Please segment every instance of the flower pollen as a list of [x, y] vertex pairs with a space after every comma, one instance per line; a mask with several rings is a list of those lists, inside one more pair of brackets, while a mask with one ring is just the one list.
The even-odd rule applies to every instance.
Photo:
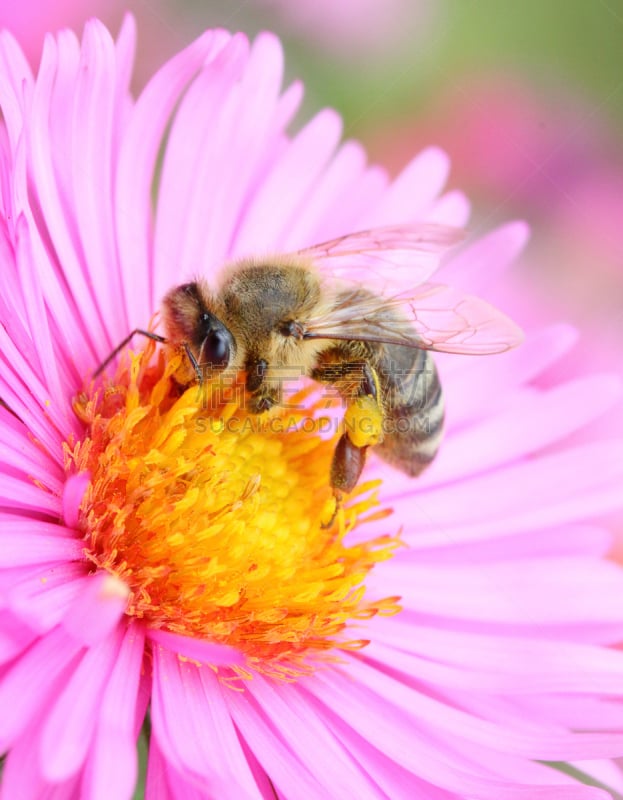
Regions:
[[328, 477], [335, 440], [319, 436], [320, 419], [314, 407], [260, 416], [247, 415], [235, 400], [238, 384], [227, 389], [210, 383], [181, 392], [172, 378], [180, 364], [178, 354], [149, 366], [151, 345], [117, 373], [114, 384], [76, 397], [74, 409], [88, 430], [84, 439], [66, 444], [66, 464], [69, 473], [89, 472], [91, 479], [81, 504], [79, 527], [85, 538], [87, 559], [129, 586], [127, 614], [143, 620], [148, 626], [229, 645], [242, 651], [251, 667], [269, 674], [307, 672], [313, 659], [332, 657], [329, 650], [363, 648], [366, 640], [346, 638], [344, 631], [351, 622], [399, 611], [396, 596], [372, 602], [365, 598], [364, 578], [377, 562], [390, 558], [400, 542], [389, 535], [346, 545], [347, 534], [359, 523], [384, 513], [377, 509], [373, 483], [362, 486], [345, 507], [340, 507], [329, 527], [324, 526], [333, 498]]

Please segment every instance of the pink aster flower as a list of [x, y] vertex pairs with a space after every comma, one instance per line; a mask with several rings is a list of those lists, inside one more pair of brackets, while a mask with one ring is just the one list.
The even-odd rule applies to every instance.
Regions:
[[[283, 91], [279, 42], [265, 34], [250, 45], [244, 37], [211, 30], [161, 68], [135, 102], [128, 93], [135, 30], [129, 18], [115, 43], [99, 22], [88, 24], [81, 45], [69, 32], [47, 40], [36, 80], [11, 36], [0, 37], [0, 164], [2, 281], [0, 287], [0, 603], [0, 750], [7, 753], [1, 789], [5, 798], [130, 798], [136, 782], [138, 732], [150, 730], [146, 793], [149, 798], [406, 798], [508, 800], [608, 798], [608, 791], [583, 785], [549, 762], [569, 762], [613, 785], [617, 775], [607, 759], [622, 755], [623, 655], [612, 647], [622, 636], [623, 571], [604, 558], [610, 539], [597, 520], [623, 503], [620, 441], [566, 441], [610, 408], [621, 397], [618, 381], [602, 374], [545, 388], [538, 381], [573, 346], [573, 332], [559, 324], [538, 331], [519, 349], [491, 359], [446, 356], [438, 360], [448, 408], [446, 444], [428, 472], [413, 481], [371, 457], [361, 485], [328, 529], [322, 527], [332, 443], [314, 431], [231, 430], [235, 403], [213, 397], [209, 419], [192, 390], [176, 397], [170, 386], [181, 357], [148, 350], [121, 361], [104, 382], [93, 382], [93, 372], [133, 327], [146, 327], [168, 289], [199, 274], [213, 282], [225, 262], [250, 254], [287, 251], [367, 227], [423, 221], [465, 225], [468, 205], [459, 193], [442, 194], [449, 163], [435, 148], [418, 155], [392, 184], [353, 141], [340, 144], [340, 121], [333, 111], [322, 111], [293, 136], [286, 131], [302, 95], [298, 83]], [[512, 223], [463, 248], [441, 268], [444, 281], [485, 296], [526, 240], [525, 226]]]

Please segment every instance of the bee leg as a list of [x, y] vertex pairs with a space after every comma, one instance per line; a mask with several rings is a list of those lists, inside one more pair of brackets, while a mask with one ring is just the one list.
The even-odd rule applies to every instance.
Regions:
[[320, 528], [324, 530], [332, 528], [341, 506], [342, 493], [334, 489], [331, 503], [328, 501], [323, 510], [323, 516], [326, 512], [327, 516], [324, 520], [321, 517]]
[[340, 438], [333, 455], [330, 476], [330, 483], [333, 490], [333, 506], [330, 518], [321, 524], [322, 529], [331, 527], [337, 515], [344, 494], [349, 494], [355, 487], [359, 479], [365, 463], [367, 447], [359, 447], [353, 444], [347, 433], [343, 433]]
[[367, 446], [358, 446], [353, 443], [348, 433], [343, 433], [339, 440], [333, 455], [330, 476], [330, 482], [334, 492], [350, 493], [355, 487], [359, 479], [365, 463]]
[[383, 412], [379, 397], [380, 393], [377, 375], [369, 364], [363, 363], [363, 377], [359, 388], [358, 395], [348, 407], [344, 416], [345, 431], [339, 439], [333, 455], [330, 474], [330, 483], [333, 489], [335, 508], [330, 521], [325, 527], [330, 527], [339, 509], [342, 494], [350, 494], [358, 482], [364, 467], [368, 447], [382, 441], [383, 425]]
[[384, 411], [381, 399], [381, 387], [379, 376], [367, 360], [356, 357], [358, 353], [346, 352], [341, 348], [336, 348], [312, 373], [312, 378], [321, 382], [332, 384], [336, 387], [347, 405], [343, 420], [344, 431], [337, 444], [333, 456], [330, 474], [330, 484], [333, 489], [337, 508], [329, 524], [333, 521], [343, 493], [348, 494], [356, 487], [365, 463], [367, 448], [380, 443], [383, 438]]
[[344, 417], [345, 432], [354, 447], [361, 448], [378, 444], [383, 440], [383, 432], [384, 412], [380, 397], [380, 386], [378, 376], [375, 371], [368, 363], [363, 363], [363, 375], [357, 395], [347, 408]]
[[359, 396], [369, 396], [378, 401], [381, 393], [379, 377], [375, 371], [368, 362], [363, 362], [362, 369], [363, 373], [359, 391]]
[[152, 332], [136, 328], [129, 335], [124, 338], [121, 342], [107, 357], [98, 367], [93, 374], [93, 377], [98, 377], [115, 356], [127, 345], [137, 333], [160, 343], [166, 343], [166, 338]]

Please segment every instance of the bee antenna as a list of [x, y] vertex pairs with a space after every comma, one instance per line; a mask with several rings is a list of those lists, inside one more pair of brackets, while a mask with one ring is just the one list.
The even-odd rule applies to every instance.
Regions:
[[98, 367], [93, 374], [93, 377], [98, 377], [106, 367], [119, 352], [130, 342], [134, 335], [139, 334], [160, 343], [166, 343], [166, 338], [152, 332], [136, 328], [121, 341], [121, 342], [107, 357]]

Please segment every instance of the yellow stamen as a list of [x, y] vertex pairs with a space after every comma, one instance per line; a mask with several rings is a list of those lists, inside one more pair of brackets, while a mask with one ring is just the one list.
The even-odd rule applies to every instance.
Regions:
[[398, 597], [369, 601], [365, 596], [364, 579], [375, 564], [392, 556], [399, 540], [388, 536], [349, 544], [347, 535], [377, 503], [372, 484], [360, 487], [348, 506], [340, 508], [330, 529], [321, 526], [333, 497], [329, 483], [330, 464], [335, 441], [317, 435], [323, 420], [314, 418], [314, 409], [295, 409], [268, 417], [247, 415], [240, 407], [236, 384], [224, 391], [220, 383], [191, 388], [181, 395], [171, 377], [179, 367], [178, 355], [149, 366], [151, 347], [131, 360], [130, 368], [119, 372], [111, 387], [76, 399], [74, 408], [88, 430], [83, 440], [66, 444], [67, 471], [88, 471], [92, 478], [82, 503], [80, 524], [88, 557], [95, 565], [122, 580], [131, 590], [126, 614], [143, 619], [149, 626], [230, 645], [243, 651], [251, 668], [290, 677], [336, 648], [351, 649], [364, 646], [366, 641], [348, 634], [347, 626], [378, 614], [396, 614]]

